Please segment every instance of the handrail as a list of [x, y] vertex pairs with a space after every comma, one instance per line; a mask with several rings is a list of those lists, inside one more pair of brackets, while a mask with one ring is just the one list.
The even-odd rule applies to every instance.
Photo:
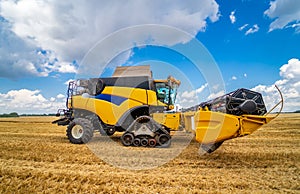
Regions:
[[281, 112], [282, 112], [283, 106], [283, 100], [284, 102], [282, 93], [276, 84], [275, 86], [279, 93], [281, 98], [281, 102], [280, 100], [273, 108], [272, 107], [270, 111], [265, 114], [265, 116], [266, 116], [272, 112], [280, 103], [281, 105], [281, 107], [279, 111], [274, 118], [278, 117]]

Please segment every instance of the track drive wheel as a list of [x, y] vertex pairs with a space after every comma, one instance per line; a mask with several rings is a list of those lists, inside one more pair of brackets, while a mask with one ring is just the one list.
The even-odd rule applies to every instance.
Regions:
[[158, 145], [159, 145], [158, 147], [162, 148], [166, 148], [170, 147], [171, 143], [171, 139], [169, 135], [165, 134], [161, 134], [157, 136], [156, 139]]
[[67, 136], [70, 142], [74, 144], [81, 144], [89, 142], [92, 139], [93, 135], [93, 126], [91, 122], [91, 121], [85, 118], [76, 118], [72, 121], [71, 121], [67, 128], [66, 133]]
[[132, 145], [134, 138], [133, 134], [131, 133], [126, 132], [126, 133], [123, 134], [121, 138], [122, 143], [124, 146], [128, 146]]

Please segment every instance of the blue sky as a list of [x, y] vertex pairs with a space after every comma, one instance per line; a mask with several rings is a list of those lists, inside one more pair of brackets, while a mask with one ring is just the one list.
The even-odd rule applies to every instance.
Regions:
[[[300, 0], [241, 0], [223, 1], [217, 0], [189, 1], [140, 1], [130, 0], [125, 3], [121, 1], [44, 1], [24, 0], [16, 1], [8, 0], [0, 2], [0, 113], [16, 112], [21, 113], [55, 113], [56, 109], [64, 107], [65, 96], [68, 80], [80, 77], [79, 71], [83, 68], [85, 56], [100, 44], [104, 44], [105, 40], [113, 34], [118, 34], [120, 40], [127, 36], [131, 46], [126, 50], [117, 50], [122, 45], [118, 39], [108, 42], [98, 55], [97, 62], [93, 76], [109, 76], [116, 65], [141, 65], [150, 64], [155, 78], [160, 79], [166, 78], [170, 73], [183, 81], [178, 96], [178, 104], [187, 107], [242, 87], [252, 89], [262, 93], [269, 108], [280, 99], [273, 85], [277, 84], [284, 94], [285, 102], [284, 111], [291, 111], [300, 110]], [[189, 37], [173, 35], [158, 41], [161, 28], [157, 27], [154, 31], [142, 32], [123, 33], [122, 29], [145, 24], [170, 26], [190, 35]], [[189, 56], [175, 50], [180, 47], [184, 47], [188, 55], [198, 56], [194, 59], [200, 63], [200, 68], [211, 68], [215, 71], [215, 78], [220, 83], [219, 85], [209, 79], [205, 72], [197, 71], [198, 66], [194, 64]], [[198, 41], [203, 48], [199, 50], [189, 45], [194, 41]], [[138, 40], [150, 45], [141, 47], [137, 45]], [[220, 71], [216, 72], [214, 68], [214, 63]]]

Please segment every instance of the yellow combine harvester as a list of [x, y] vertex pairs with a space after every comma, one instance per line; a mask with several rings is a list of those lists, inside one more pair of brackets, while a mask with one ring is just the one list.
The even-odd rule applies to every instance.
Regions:
[[122, 136], [122, 143], [126, 146], [134, 145], [135, 146], [149, 146], [153, 147], [157, 146], [166, 147], [170, 146], [170, 128], [174, 127], [171, 122], [158, 123], [150, 116], [156, 113], [161, 113], [173, 109], [176, 96], [177, 89], [181, 82], [169, 76], [167, 80], [153, 80], [150, 66], [135, 66], [133, 67], [118, 67], [111, 78], [93, 78], [86, 80], [82, 79], [75, 81], [69, 83], [67, 103], [67, 109], [59, 110], [58, 115], [63, 112], [65, 117], [53, 122], [59, 125], [68, 125], [67, 130], [67, 136], [71, 143], [79, 144], [86, 143], [92, 139], [94, 129], [99, 130], [101, 134], [112, 135], [117, 131], [125, 133]]
[[189, 109], [179, 113], [167, 113], [167, 111], [173, 109], [176, 97], [177, 89], [180, 84], [179, 81], [170, 76], [165, 80], [153, 80], [150, 66], [134, 66], [132, 67], [117, 67], [112, 77], [106, 78], [100, 78], [82, 79], [75, 81], [69, 83], [67, 103], [67, 109], [60, 109], [58, 112], [58, 117], [63, 111], [64, 117], [53, 122], [59, 125], [68, 125], [66, 132], [67, 136], [71, 143], [79, 144], [86, 143], [91, 140], [94, 130], [99, 130], [102, 135], [113, 135], [115, 131], [124, 132], [121, 139], [124, 146], [135, 146], [166, 147], [170, 146], [171, 140], [170, 130], [176, 130], [182, 126], [187, 130], [194, 130], [196, 135], [196, 140], [201, 143], [201, 148], [209, 154], [215, 150], [226, 140], [247, 135], [253, 132], [276, 117], [277, 116], [268, 116], [261, 94], [245, 89], [240, 89], [210, 101], [202, 103]]

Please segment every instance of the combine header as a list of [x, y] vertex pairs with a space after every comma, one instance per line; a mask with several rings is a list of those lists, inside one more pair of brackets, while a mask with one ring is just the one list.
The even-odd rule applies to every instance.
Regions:
[[[216, 150], [224, 141], [238, 137], [242, 137], [251, 134], [263, 125], [268, 123], [279, 115], [283, 107], [283, 100], [282, 95], [277, 86], [276, 87], [281, 97], [281, 101], [279, 102], [267, 113], [267, 111], [261, 94], [247, 89], [242, 88], [212, 100], [200, 104], [191, 108], [185, 113], [183, 113], [184, 120], [186, 125], [186, 129], [191, 130], [195, 130], [196, 140], [201, 143], [201, 147], [205, 152], [210, 153]], [[281, 104], [280, 112], [275, 115], [270, 116], [269, 113], [279, 105]]]
[[[92, 139], [94, 130], [98, 130], [103, 135], [113, 135], [115, 131], [122, 132], [121, 141], [124, 146], [130, 146], [169, 147], [171, 143], [171, 138], [170, 131], [183, 127], [187, 130], [194, 130], [196, 135], [196, 140], [201, 143], [201, 147], [205, 152], [210, 153], [214, 151], [226, 140], [251, 134], [260, 127], [278, 116], [282, 109], [283, 101], [282, 99], [271, 111], [267, 112], [263, 99], [261, 94], [247, 89], [240, 89], [190, 108], [183, 112], [171, 113], [165, 112], [174, 108], [179, 81], [170, 76], [165, 80], [153, 80], [150, 66], [135, 66], [131, 67], [117, 67], [112, 77], [106, 78], [100, 78], [80, 79], [69, 83], [67, 102], [67, 109], [59, 109], [57, 116], [61, 116], [61, 112], [65, 116], [53, 122], [59, 125], [67, 125], [67, 136], [71, 143], [79, 144], [86, 143]], [[281, 108], [278, 114], [269, 116], [269, 113], [281, 103]], [[281, 95], [280, 90], [276, 87]]]

